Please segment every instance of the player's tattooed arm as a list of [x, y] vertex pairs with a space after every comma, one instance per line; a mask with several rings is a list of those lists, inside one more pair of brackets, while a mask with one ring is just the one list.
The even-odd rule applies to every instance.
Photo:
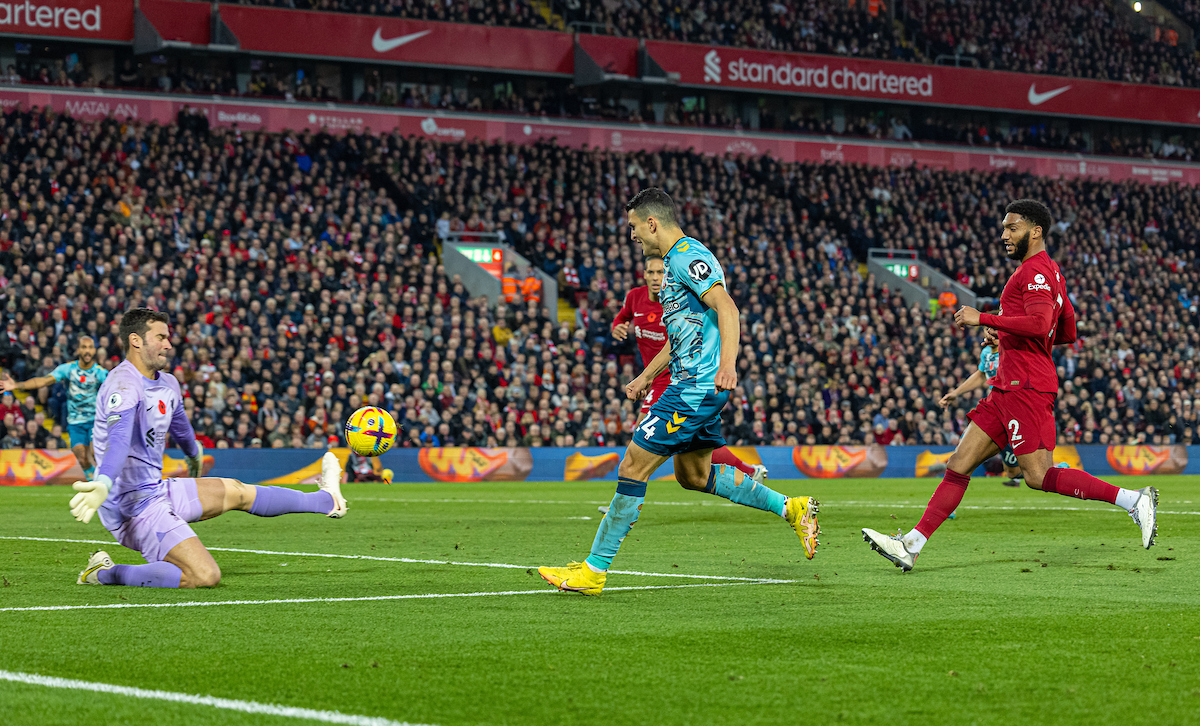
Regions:
[[721, 344], [720, 360], [718, 370], [714, 378], [715, 387], [718, 392], [732, 390], [737, 386], [736, 360], [740, 344], [740, 315], [736, 304], [729, 295], [723, 284], [715, 284], [702, 296], [702, 301], [717, 313]]
[[946, 408], [953, 404], [959, 396], [976, 389], [986, 384], [987, 376], [982, 371], [976, 370], [975, 372], [954, 389], [942, 397], [939, 402], [940, 407]]
[[16, 390], [34, 390], [51, 385], [56, 382], [56, 378], [52, 376], [47, 376], [37, 377], [20, 382], [17, 382], [6, 373], [0, 380], [0, 391], [5, 392], [10, 392]]

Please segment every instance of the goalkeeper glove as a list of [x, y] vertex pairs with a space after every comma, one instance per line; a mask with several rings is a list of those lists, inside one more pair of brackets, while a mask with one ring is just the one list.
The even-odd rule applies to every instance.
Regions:
[[195, 457], [186, 457], [187, 471], [188, 478], [196, 478], [202, 476], [202, 465], [204, 453], [203, 445], [196, 441], [197, 453]]
[[106, 499], [112, 483], [108, 476], [98, 475], [95, 481], [78, 481], [73, 484], [73, 489], [78, 493], [73, 496], [69, 503], [71, 513], [77, 521], [87, 524]]

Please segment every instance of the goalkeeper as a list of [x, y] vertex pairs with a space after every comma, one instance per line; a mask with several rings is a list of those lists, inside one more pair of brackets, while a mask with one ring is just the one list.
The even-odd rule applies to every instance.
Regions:
[[[336, 519], [346, 513], [346, 502], [340, 491], [341, 467], [332, 452], [323, 456], [319, 491], [308, 493], [281, 487], [252, 486], [233, 479], [213, 477], [199, 478], [203, 453], [185, 413], [179, 383], [167, 370], [171, 347], [167, 314], [137, 307], [124, 313], [118, 333], [126, 359], [111, 371], [99, 392], [93, 429], [93, 443], [97, 464], [94, 480], [72, 485], [77, 492], [70, 501], [71, 514], [85, 524], [99, 511], [100, 520], [121, 545], [140, 552], [148, 564], [116, 566], [106, 552], [95, 552], [78, 578], [78, 583], [176, 588], [216, 586], [220, 580], [220, 568], [189, 525], [237, 509], [262, 517], [301, 512], [325, 514]], [[162, 478], [163, 453], [168, 433], [186, 454], [189, 478]]]

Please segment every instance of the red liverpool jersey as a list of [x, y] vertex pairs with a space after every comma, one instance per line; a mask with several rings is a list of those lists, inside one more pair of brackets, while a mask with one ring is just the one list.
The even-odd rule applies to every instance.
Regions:
[[[663, 348], [667, 339], [666, 329], [663, 320], [663, 313], [661, 303], [650, 300], [649, 286], [644, 285], [633, 288], [628, 292], [623, 305], [614, 320], [614, 325], [630, 322], [629, 333], [635, 340], [645, 365], [649, 365], [653, 359]], [[667, 385], [670, 381], [670, 369], [668, 365], [654, 381], [654, 385]]]
[[1050, 352], [1053, 345], [1073, 342], [1076, 336], [1075, 313], [1066, 293], [1065, 284], [1058, 266], [1044, 250], [1022, 263], [1014, 272], [1003, 290], [999, 314], [980, 314], [980, 324], [997, 329], [999, 340], [999, 372], [987, 382], [998, 389], [1011, 391], [1028, 388], [1041, 392], [1057, 394], [1059, 382]]

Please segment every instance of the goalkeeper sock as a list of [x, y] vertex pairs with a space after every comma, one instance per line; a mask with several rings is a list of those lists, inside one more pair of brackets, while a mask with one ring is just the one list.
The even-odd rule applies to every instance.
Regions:
[[168, 562], [162, 561], [140, 565], [117, 565], [105, 570], [101, 570], [96, 573], [100, 583], [106, 585], [120, 585], [142, 587], [173, 588], [180, 588], [182, 572], [178, 566]]
[[291, 513], [308, 513], [329, 514], [334, 508], [333, 496], [326, 491], [304, 492], [284, 487], [253, 486], [255, 498], [248, 513], [263, 517], [271, 517]]
[[591, 552], [584, 562], [593, 572], [603, 572], [609, 568], [621, 544], [638, 518], [645, 499], [647, 483], [621, 477], [615, 494], [610, 504], [608, 513], [603, 517], [594, 539]]
[[740, 483], [735, 483], [736, 473], [735, 467], [721, 464], [712, 466], [705, 492], [724, 498], [738, 504], [774, 513], [782, 517], [786, 516], [786, 496], [744, 475]]

